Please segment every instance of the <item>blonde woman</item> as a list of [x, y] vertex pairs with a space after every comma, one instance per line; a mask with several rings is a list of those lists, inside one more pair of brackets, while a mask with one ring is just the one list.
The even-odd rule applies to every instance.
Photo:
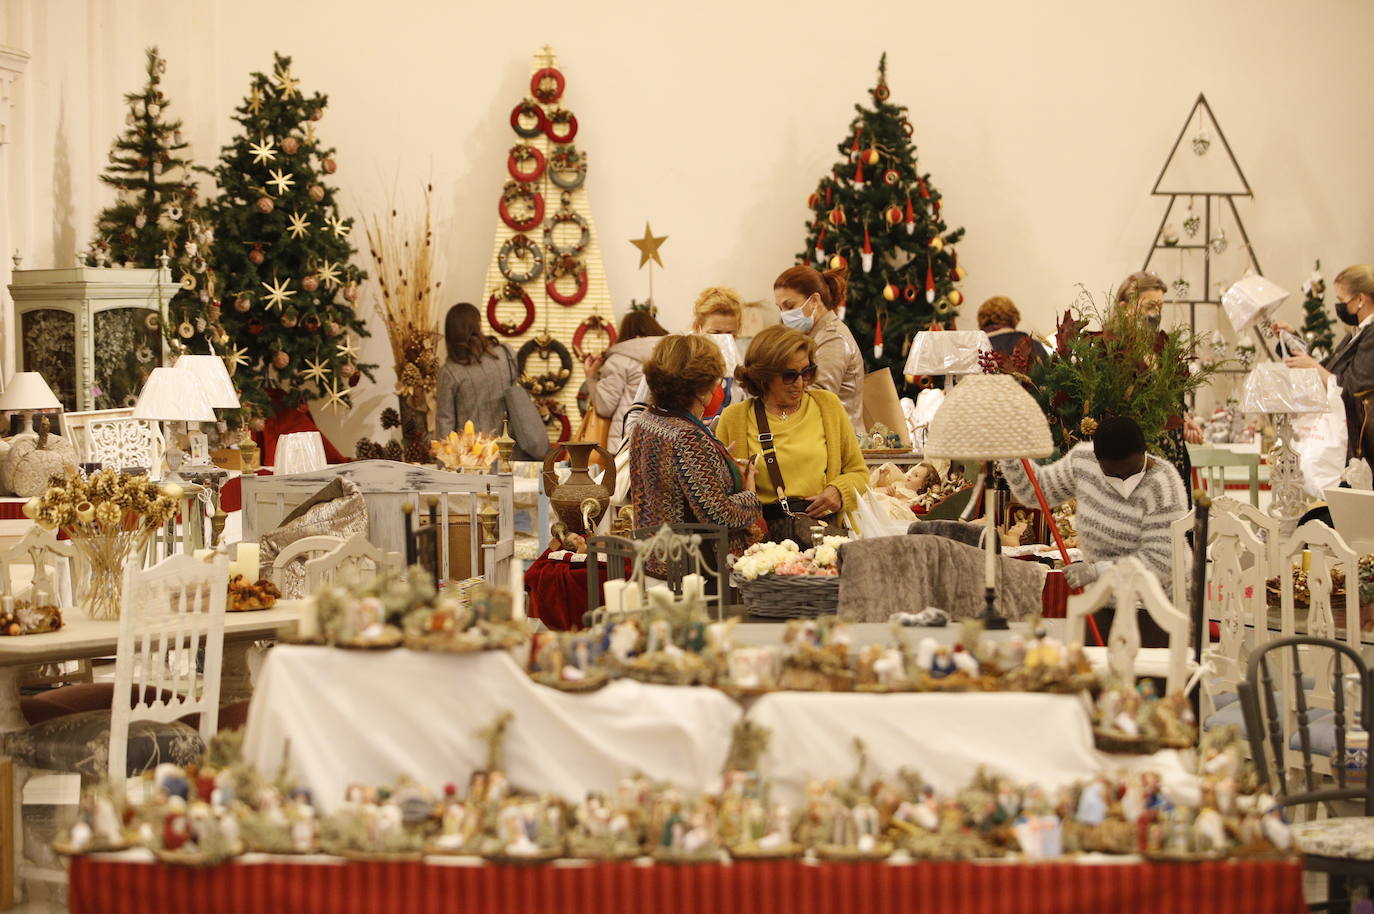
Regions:
[[[1374, 265], [1358, 264], [1342, 270], [1334, 279], [1333, 288], [1335, 296], [1334, 311], [1340, 322], [1353, 329], [1324, 362], [1319, 363], [1308, 354], [1290, 356], [1285, 363], [1291, 368], [1316, 368], [1325, 383], [1331, 377], [1341, 386], [1348, 431], [1348, 458], [1361, 456], [1374, 467], [1374, 423], [1370, 414], [1370, 401], [1374, 396], [1374, 332], [1368, 328], [1374, 321]], [[1283, 322], [1274, 322], [1274, 329], [1297, 333], [1292, 326]]]

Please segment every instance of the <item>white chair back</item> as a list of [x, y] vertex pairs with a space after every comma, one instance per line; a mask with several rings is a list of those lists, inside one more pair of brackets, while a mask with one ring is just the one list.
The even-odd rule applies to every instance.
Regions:
[[404, 569], [404, 559], [400, 553], [385, 551], [371, 544], [364, 533], [358, 533], [344, 541], [331, 551], [305, 563], [307, 593], [316, 593], [322, 586], [332, 583], [340, 572], [346, 569], [366, 577], [376, 576], [385, 568], [400, 570]]
[[267, 577], [280, 587], [282, 571], [293, 561], [300, 559], [302, 564], [337, 549], [345, 543], [345, 537], [322, 534], [303, 537], [285, 546], [273, 560]]
[[85, 430], [89, 448], [89, 462], [97, 462], [116, 469], [127, 467], [146, 467], [151, 479], [160, 479], [162, 462], [166, 449], [166, 443], [158, 424], [146, 420], [123, 417], [92, 419], [86, 423]]
[[[128, 728], [132, 721], [147, 719], [165, 723], [199, 712], [201, 738], [207, 742], [217, 731], [227, 588], [227, 556], [220, 552], [210, 564], [186, 555], [175, 555], [150, 568], [130, 571], [123, 595], [116, 660], [108, 775], [115, 784], [123, 783], [126, 773]], [[129, 695], [136, 694], [137, 703], [130, 707]]]
[[92, 421], [125, 418], [132, 418], [133, 406], [114, 409], [65, 412], [62, 417], [63, 427], [63, 436], [75, 446], [81, 462], [90, 462], [94, 460], [91, 440], [89, 434], [89, 426]]
[[1083, 643], [1085, 617], [1110, 604], [1116, 608], [1111, 630], [1107, 637], [1108, 664], [1111, 671], [1125, 683], [1135, 682], [1135, 661], [1140, 648], [1140, 636], [1136, 608], [1143, 605], [1152, 619], [1166, 632], [1169, 638], [1166, 693], [1180, 691], [1186, 683], [1190, 619], [1169, 601], [1157, 578], [1135, 557], [1129, 556], [1119, 560], [1084, 592], [1070, 597], [1067, 610], [1067, 630], [1070, 641]]
[[1195, 527], [1196, 509], [1190, 509], [1187, 513], [1181, 516], [1170, 525], [1172, 570], [1171, 581], [1171, 597], [1177, 606], [1188, 606], [1191, 592], [1189, 575], [1192, 561], [1192, 549], [1186, 535]]
[[1203, 680], [1202, 707], [1204, 721], [1216, 710], [1215, 702], [1219, 695], [1236, 693], [1239, 682], [1245, 678], [1249, 658], [1252, 652], [1277, 636], [1268, 627], [1267, 582], [1279, 572], [1280, 537], [1278, 520], [1259, 511], [1252, 506], [1229, 497], [1221, 497], [1212, 501], [1208, 533], [1210, 557], [1204, 606], [1204, 621], [1218, 623], [1219, 639], [1212, 643], [1209, 632], [1205, 633], [1204, 661], [1211, 664], [1212, 673]]
[[57, 540], [55, 530], [45, 530], [35, 524], [17, 543], [0, 553], [0, 595], [18, 597], [14, 586], [13, 565], [31, 565], [33, 570], [28, 592], [33, 595], [47, 594], [59, 605], [68, 605], [72, 597], [70, 590], [70, 563], [66, 570], [67, 592], [63, 594], [58, 563], [74, 561], [78, 553], [70, 542]]

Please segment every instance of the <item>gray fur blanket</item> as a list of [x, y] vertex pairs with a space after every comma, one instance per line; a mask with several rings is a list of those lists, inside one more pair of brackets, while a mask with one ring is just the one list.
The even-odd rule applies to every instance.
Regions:
[[[939, 535], [909, 535], [858, 540], [843, 545], [839, 552], [840, 582], [837, 613], [841, 619], [857, 622], [884, 622], [897, 612], [917, 612], [929, 606], [947, 610], [955, 619], [981, 616], [985, 602], [985, 554], [976, 547]], [[1041, 610], [1043, 589], [1047, 570], [1042, 564], [999, 556], [998, 611], [1010, 619], [1031, 617]]]

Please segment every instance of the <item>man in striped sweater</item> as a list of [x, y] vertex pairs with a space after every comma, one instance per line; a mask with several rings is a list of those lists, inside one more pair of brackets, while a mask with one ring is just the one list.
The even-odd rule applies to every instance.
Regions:
[[[1075, 589], [1087, 586], [1115, 561], [1131, 554], [1142, 561], [1157, 577], [1167, 593], [1171, 590], [1172, 548], [1169, 525], [1188, 510], [1184, 486], [1175, 468], [1163, 459], [1147, 455], [1144, 436], [1138, 424], [1130, 418], [1116, 417], [1101, 421], [1092, 440], [1075, 446], [1066, 456], [1050, 465], [1035, 468], [1048, 505], [1056, 506], [1076, 497], [1075, 527], [1086, 559], [1063, 568], [1067, 584]], [[1002, 461], [998, 464], [1018, 501], [1028, 505], [1037, 503], [1034, 490], [1020, 461]]]

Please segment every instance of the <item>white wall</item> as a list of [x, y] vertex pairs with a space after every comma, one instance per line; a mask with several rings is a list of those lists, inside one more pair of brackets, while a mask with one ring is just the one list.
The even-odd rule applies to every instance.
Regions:
[[[292, 55], [303, 86], [331, 96], [320, 135], [338, 147], [345, 208], [360, 216], [385, 207], [393, 186], [436, 185], [448, 299], [479, 300], [511, 135], [505, 119], [526, 90], [530, 53], [550, 41], [568, 78], [567, 103], [580, 117], [578, 145], [591, 155], [589, 187], [613, 297], [621, 308], [648, 291], [631, 245], [647, 219], [668, 238], [655, 295], [671, 326], [681, 326], [696, 290], [708, 284], [734, 284], [747, 296], [762, 297], [801, 245], [805, 197], [836, 156], [855, 102], [865, 100], [880, 53], [887, 50], [893, 99], [910, 107], [921, 159], [945, 197], [946, 219], [969, 230], [960, 252], [971, 307], [993, 293], [1011, 295], [1032, 327], [1048, 331], [1080, 282], [1102, 291], [1142, 263], [1165, 204], [1149, 190], [1198, 91], [1205, 91], [1257, 195], [1240, 209], [1266, 274], [1295, 291], [1317, 256], [1330, 269], [1374, 258], [1374, 174], [1366, 155], [1374, 136], [1367, 36], [1374, 32], [1374, 6], [1362, 0], [1327, 0], [1306, 7], [1283, 0], [1157, 0], [1129, 3], [1075, 0], [879, 4], [852, 8], [818, 0], [657, 4], [616, 0], [575, 4], [530, 0], [519, 5], [420, 0], [1, 0], [0, 41], [33, 54], [16, 93], [8, 236], [30, 266], [66, 265], [107, 195], [94, 178], [125, 116], [120, 93], [140, 85], [144, 46], [157, 42], [168, 59], [167, 91], [201, 162], [210, 163], [233, 134], [229, 113], [245, 92], [249, 70], [269, 68], [275, 48]], [[343, 448], [370, 429], [392, 381], [387, 371], [342, 428], [326, 414], [317, 417]], [[385, 364], [386, 342], [375, 337], [366, 353]]]

